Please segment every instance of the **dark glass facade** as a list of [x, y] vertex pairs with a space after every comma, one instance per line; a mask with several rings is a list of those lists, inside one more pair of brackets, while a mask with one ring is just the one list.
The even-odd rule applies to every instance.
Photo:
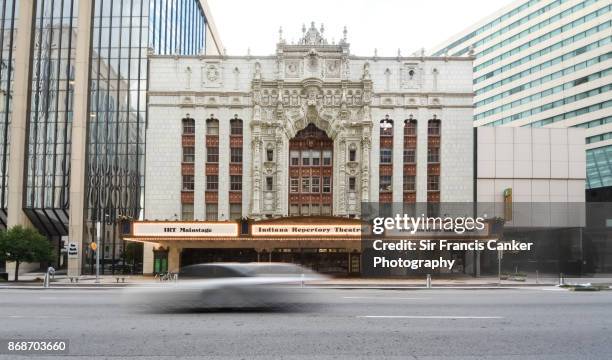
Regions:
[[149, 43], [151, 48], [153, 48], [156, 54], [171, 54], [194, 55], [202, 52], [205, 47], [206, 31], [206, 19], [202, 8], [199, 1], [195, 0], [150, 0], [149, 33]]
[[[147, 55], [149, 51], [159, 54], [197, 54], [203, 49], [205, 42], [205, 19], [199, 0], [95, 0], [93, 12], [90, 74], [89, 120], [87, 145], [86, 204], [86, 227], [89, 238], [83, 239], [86, 244], [96, 236], [96, 223], [101, 222], [100, 245], [102, 270], [115, 273], [126, 267], [122, 256], [125, 244], [119, 240], [121, 220], [140, 218], [144, 203], [144, 184], [147, 70]], [[84, 270], [91, 270], [93, 255], [85, 253]]]
[[[192, 55], [204, 51], [206, 35], [206, 19], [199, 0], [34, 0], [33, 41], [29, 59], [30, 69], [30, 98], [28, 102], [23, 208], [33, 225], [59, 248], [62, 238], [68, 235], [68, 218], [70, 202], [70, 166], [77, 36], [90, 36], [89, 90], [86, 146], [85, 219], [86, 236], [81, 240], [86, 245], [95, 238], [97, 221], [103, 223], [100, 242], [101, 256], [104, 271], [115, 271], [124, 249], [119, 239], [119, 226], [124, 219], [139, 219], [144, 205], [144, 184], [147, 72], [148, 53]], [[16, 24], [20, 2], [16, 0], [2, 0], [0, 4], [0, 178], [0, 226], [5, 226], [8, 204], [8, 155], [10, 142], [11, 100], [16, 42]], [[91, 1], [92, 10], [91, 33], [77, 27], [79, 7], [85, 1]], [[88, 269], [91, 252], [84, 254], [84, 269]]]
[[73, 90], [74, 84], [77, 26], [78, 0], [38, 0], [36, 4], [33, 28], [34, 38], [31, 55], [31, 90], [28, 119], [26, 155], [26, 171], [24, 201], [24, 210], [32, 222], [41, 232], [50, 237], [68, 235], [69, 180]]
[[14, 56], [17, 15], [18, 8], [17, 4], [17, 0], [3, 0], [0, 4], [0, 179], [1, 183], [0, 192], [0, 228], [4, 229], [6, 224], [8, 201], [8, 168], [9, 146], [9, 128], [11, 121], [11, 112], [14, 74]]
[[612, 187], [612, 145], [586, 150], [587, 171], [587, 189], [603, 188], [608, 187]]

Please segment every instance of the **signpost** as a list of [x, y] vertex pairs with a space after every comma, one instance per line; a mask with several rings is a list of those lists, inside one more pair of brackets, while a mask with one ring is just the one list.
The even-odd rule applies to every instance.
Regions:
[[91, 248], [92, 246], [92, 250], [94, 250], [96, 255], [96, 278], [95, 283], [99, 283], [99, 262], [100, 264], [99, 257], [99, 252], [97, 248], [97, 241], [98, 243], [100, 239], [101, 229], [101, 224], [99, 220], [96, 224], [96, 243], [92, 243]]

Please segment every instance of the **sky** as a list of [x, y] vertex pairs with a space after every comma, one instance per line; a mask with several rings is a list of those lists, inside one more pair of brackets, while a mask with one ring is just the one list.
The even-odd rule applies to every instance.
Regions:
[[513, 2], [515, 0], [207, 0], [223, 44], [228, 55], [246, 55], [249, 47], [252, 55], [269, 55], [274, 53], [279, 34], [278, 30], [282, 25], [284, 38], [288, 43], [299, 40], [303, 23], [308, 27], [313, 20], [319, 30], [321, 22], [325, 25], [324, 35], [330, 43], [334, 38], [337, 43], [342, 37], [343, 26], [347, 26], [351, 53], [360, 56], [373, 56], [375, 47], [379, 56], [396, 56], [399, 47], [402, 55], [409, 56], [423, 47], [428, 51], [492, 13]]

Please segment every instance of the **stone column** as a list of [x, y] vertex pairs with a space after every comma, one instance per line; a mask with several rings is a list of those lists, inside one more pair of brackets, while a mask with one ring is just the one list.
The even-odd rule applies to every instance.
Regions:
[[[12, 117], [10, 127], [10, 138], [8, 168], [8, 209], [7, 228], [17, 225], [33, 226], [23, 211], [24, 189], [24, 181], [26, 165], [26, 151], [28, 116], [29, 108], [28, 104], [30, 77], [30, 56], [33, 39], [32, 25], [35, 12], [35, 0], [22, 0], [16, 4], [18, 8], [17, 45], [15, 55], [15, 67]], [[7, 261], [6, 268], [10, 278], [14, 276], [15, 264]], [[33, 268], [37, 264], [20, 264], [20, 269], [25, 272]]]
[[169, 246], [168, 259], [168, 271], [176, 273], [179, 272], [180, 268], [180, 257], [182, 249], [180, 247], [176, 246]]
[[88, 102], [90, 57], [90, 36], [92, 12], [92, 2], [82, 0], [79, 4], [78, 23], [78, 32], [76, 48], [74, 97], [71, 146], [70, 197], [69, 222], [69, 241], [77, 244], [79, 257], [68, 259], [68, 276], [76, 276], [81, 275], [82, 250], [85, 233], [84, 219], [85, 209], [85, 188], [87, 161], [86, 154], [87, 132], [87, 125], [89, 118]]

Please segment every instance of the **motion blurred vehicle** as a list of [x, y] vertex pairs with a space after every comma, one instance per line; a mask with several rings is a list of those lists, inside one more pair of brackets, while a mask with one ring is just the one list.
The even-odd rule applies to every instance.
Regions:
[[282, 263], [208, 263], [186, 266], [180, 270], [177, 281], [172, 281], [151, 287], [130, 288], [125, 292], [128, 296], [127, 303], [134, 305], [145, 305], [155, 310], [218, 309], [258, 309], [271, 308], [280, 309], [289, 308], [293, 309], [312, 301], [311, 292], [302, 285], [307, 282], [326, 279], [326, 277], [306, 268], [294, 264]]

